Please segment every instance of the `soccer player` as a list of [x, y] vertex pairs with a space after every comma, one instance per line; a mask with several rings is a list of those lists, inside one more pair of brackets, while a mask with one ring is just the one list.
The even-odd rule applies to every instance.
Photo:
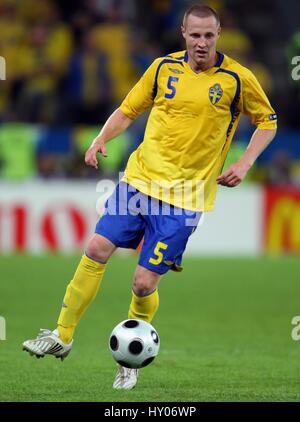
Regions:
[[[251, 71], [215, 49], [221, 31], [219, 17], [213, 9], [204, 5], [194, 5], [186, 11], [181, 29], [186, 43], [186, 50], [156, 59], [129, 93], [118, 109], [110, 116], [99, 135], [94, 139], [85, 156], [86, 164], [97, 168], [97, 152], [106, 157], [106, 143], [127, 129], [134, 119], [148, 108], [152, 108], [148, 121], [143, 142], [130, 156], [123, 178], [107, 203], [105, 213], [97, 224], [95, 233], [89, 242], [73, 278], [67, 288], [55, 331], [42, 330], [36, 339], [25, 341], [22, 348], [39, 357], [50, 354], [63, 359], [68, 355], [73, 345], [73, 335], [80, 318], [97, 293], [109, 258], [118, 247], [135, 248], [144, 239], [133, 281], [132, 298], [129, 308], [128, 317], [151, 322], [159, 306], [158, 284], [163, 274], [170, 270], [180, 271], [182, 256], [189, 238], [196, 226], [202, 213], [213, 209], [218, 184], [229, 187], [234, 187], [240, 184], [259, 155], [274, 138], [276, 131], [276, 115], [260, 85]], [[239, 160], [223, 171], [223, 166], [241, 113], [248, 115], [256, 129], [245, 152]], [[131, 389], [137, 384], [138, 370], [119, 366], [113, 387], [119, 389]], [[192, 188], [187, 202], [175, 193], [187, 182], [192, 182]], [[197, 201], [198, 190], [193, 183], [200, 180], [204, 185], [203, 201]], [[187, 225], [187, 219], [193, 222]]]

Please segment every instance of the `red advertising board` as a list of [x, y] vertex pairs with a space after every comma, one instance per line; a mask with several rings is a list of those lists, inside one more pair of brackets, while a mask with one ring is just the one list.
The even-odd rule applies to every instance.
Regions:
[[267, 252], [278, 253], [286, 252], [295, 253], [300, 253], [300, 189], [289, 187], [266, 187], [264, 195], [264, 245]]

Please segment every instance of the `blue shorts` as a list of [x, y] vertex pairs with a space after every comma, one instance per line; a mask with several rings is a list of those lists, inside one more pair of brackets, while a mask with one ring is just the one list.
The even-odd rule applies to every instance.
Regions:
[[144, 237], [144, 239], [139, 260], [139, 265], [159, 274], [164, 274], [170, 269], [177, 271], [182, 271], [181, 263], [183, 254], [189, 237], [196, 228], [201, 216], [201, 212], [194, 212], [175, 207], [169, 204], [146, 195], [124, 182], [120, 182], [111, 196], [107, 201], [105, 205], [105, 212], [96, 225], [95, 233], [103, 236], [108, 239], [117, 247], [136, 249]]

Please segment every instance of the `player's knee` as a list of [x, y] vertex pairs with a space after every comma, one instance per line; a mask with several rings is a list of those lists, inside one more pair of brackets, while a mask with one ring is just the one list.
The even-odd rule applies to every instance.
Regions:
[[93, 259], [103, 262], [107, 262], [109, 258], [113, 252], [115, 248], [112, 243], [102, 237], [98, 236], [94, 236], [89, 242], [86, 249], [86, 255]]
[[133, 286], [133, 290], [136, 296], [142, 297], [140, 296], [145, 296], [150, 293], [151, 290], [148, 285], [142, 282], [134, 282]]
[[138, 273], [134, 275], [133, 288], [134, 293], [138, 296], [144, 296], [152, 292], [156, 287], [158, 281], [157, 277], [148, 277], [144, 275], [146, 274], [140, 274]]

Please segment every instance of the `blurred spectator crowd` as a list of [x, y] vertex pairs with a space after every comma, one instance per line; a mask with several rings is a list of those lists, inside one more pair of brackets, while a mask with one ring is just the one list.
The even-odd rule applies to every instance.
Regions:
[[[85, 150], [111, 112], [117, 107], [139, 77], [156, 57], [185, 48], [179, 33], [184, 10], [196, 1], [182, 0], [25, 0], [0, 0], [0, 55], [6, 59], [6, 80], [0, 82], [0, 173], [2, 178], [21, 180], [30, 177], [99, 177], [99, 174], [84, 167], [83, 157]], [[299, 87], [289, 82], [288, 61], [292, 55], [299, 51], [299, 31], [290, 29], [294, 33], [286, 34], [285, 45], [281, 39], [282, 59], [274, 72], [272, 66], [278, 59], [278, 51], [274, 47], [270, 36], [274, 19], [270, 20], [266, 13], [270, 4], [274, 5], [275, 1], [258, 2], [261, 8], [253, 9], [252, 20], [244, 16], [241, 2], [233, 0], [211, 0], [205, 2], [219, 11], [223, 28], [218, 49], [252, 69], [270, 97], [276, 109], [287, 115], [288, 104], [281, 94], [283, 90], [289, 89], [295, 101], [299, 101]], [[294, 148], [292, 143], [292, 152], [276, 148], [271, 156], [261, 160], [263, 171], [259, 167], [253, 178], [259, 181], [273, 183], [278, 176], [280, 183], [284, 178], [299, 182], [297, 166], [300, 161], [300, 148]], [[130, 153], [142, 140], [145, 117], [134, 124], [129, 131], [111, 144], [110, 156], [105, 164], [101, 163], [102, 173], [113, 175], [123, 168]], [[235, 157], [242, 152], [244, 143], [249, 139], [249, 122], [242, 123], [230, 156]], [[291, 112], [289, 125], [298, 126], [298, 117], [293, 119]], [[282, 73], [286, 72], [286, 83], [282, 83]], [[255, 35], [265, 41], [258, 45]], [[277, 18], [280, 23], [280, 9], [277, 8]], [[266, 3], [266, 9], [262, 8], [261, 3]], [[296, 162], [296, 171], [291, 169]]]

